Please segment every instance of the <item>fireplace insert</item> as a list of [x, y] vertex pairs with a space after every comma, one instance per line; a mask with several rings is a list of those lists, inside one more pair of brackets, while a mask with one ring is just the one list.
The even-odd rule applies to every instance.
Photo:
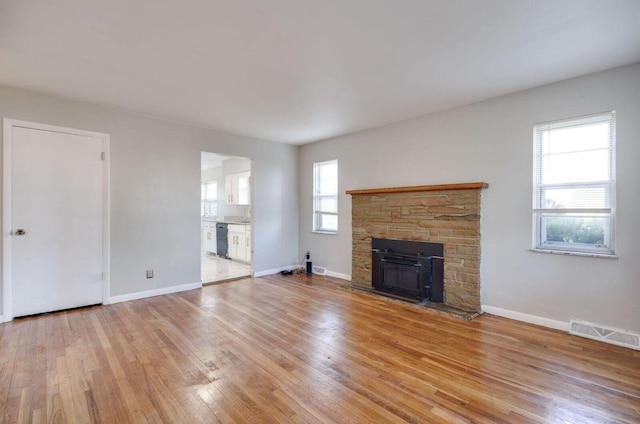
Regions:
[[443, 302], [444, 298], [443, 282], [444, 258], [444, 245], [440, 243], [423, 242], [372, 238], [372, 285], [374, 290], [418, 301], [428, 300], [434, 302]]

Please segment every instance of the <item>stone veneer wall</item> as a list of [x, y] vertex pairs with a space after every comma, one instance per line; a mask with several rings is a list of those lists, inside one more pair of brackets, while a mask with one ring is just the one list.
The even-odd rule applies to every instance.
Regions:
[[[480, 221], [481, 189], [487, 187], [487, 183], [469, 183], [471, 184], [413, 187], [372, 190], [355, 190], [346, 192], [352, 195], [352, 237], [353, 241], [352, 262], [352, 283], [371, 287], [371, 237], [403, 240], [426, 241], [443, 243], [445, 247], [444, 274], [444, 304], [461, 309], [480, 312]], [[412, 191], [423, 189], [426, 191]]]

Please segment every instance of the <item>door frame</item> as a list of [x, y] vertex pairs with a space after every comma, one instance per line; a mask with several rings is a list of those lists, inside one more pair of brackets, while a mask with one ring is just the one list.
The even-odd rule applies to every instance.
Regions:
[[110, 282], [110, 138], [109, 134], [95, 132], [11, 119], [3, 118], [3, 145], [2, 174], [3, 178], [2, 189], [2, 282], [2, 313], [0, 321], [8, 322], [13, 320], [12, 296], [12, 219], [11, 215], [12, 199], [11, 187], [12, 183], [12, 158], [13, 128], [17, 127], [97, 138], [102, 140], [104, 153], [102, 194], [103, 204], [103, 258], [103, 270], [104, 276], [102, 292], [102, 304], [109, 304]]

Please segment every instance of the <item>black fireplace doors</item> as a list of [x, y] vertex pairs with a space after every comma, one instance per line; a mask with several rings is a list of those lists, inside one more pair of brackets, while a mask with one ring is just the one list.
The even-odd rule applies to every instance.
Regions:
[[442, 244], [437, 243], [381, 239], [373, 238], [372, 243], [372, 284], [374, 289], [387, 293], [416, 300], [429, 300], [435, 302], [443, 302], [443, 262], [444, 248]]

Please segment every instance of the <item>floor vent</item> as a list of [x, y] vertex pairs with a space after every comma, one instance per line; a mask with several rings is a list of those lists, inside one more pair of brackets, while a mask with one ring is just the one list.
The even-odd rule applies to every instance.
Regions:
[[636, 350], [640, 350], [640, 335], [623, 330], [589, 323], [580, 321], [572, 321], [570, 323], [570, 333], [575, 335], [584, 337], [620, 346], [631, 348]]
[[312, 266], [312, 272], [315, 274], [321, 275], [325, 275], [326, 273], [326, 268], [318, 266]]

